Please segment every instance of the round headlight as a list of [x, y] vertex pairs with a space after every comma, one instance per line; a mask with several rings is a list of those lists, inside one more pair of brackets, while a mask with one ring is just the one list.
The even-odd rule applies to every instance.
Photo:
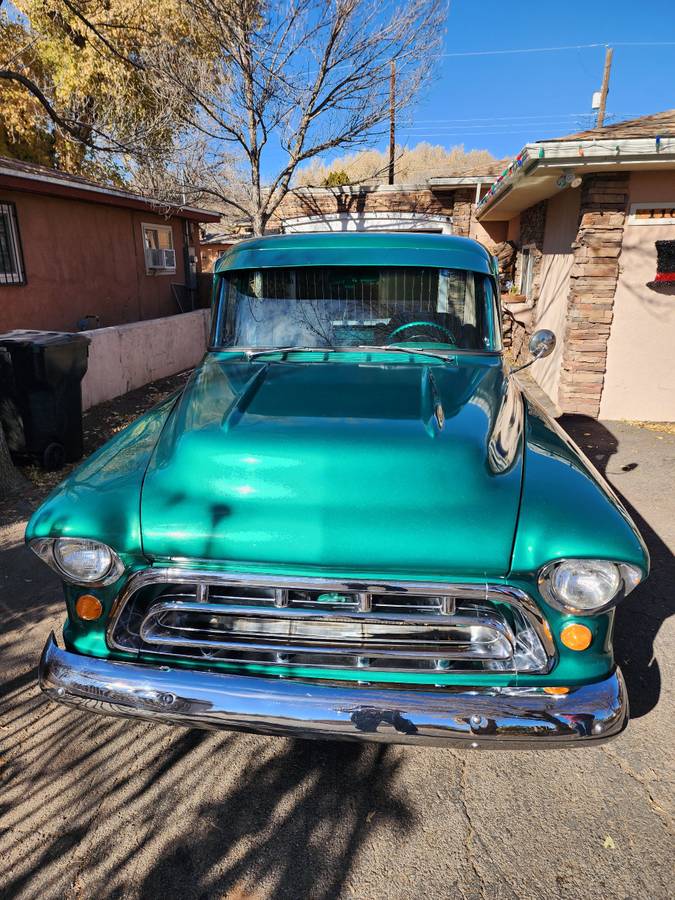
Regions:
[[110, 572], [113, 565], [113, 552], [104, 544], [93, 540], [70, 538], [59, 538], [54, 542], [53, 549], [54, 559], [62, 573], [70, 579], [82, 583], [93, 583], [102, 581]]
[[582, 559], [567, 559], [545, 566], [539, 577], [540, 588], [544, 597], [554, 605], [566, 611], [591, 614], [601, 611], [630, 592], [642, 578], [640, 570], [631, 565], [604, 560]]

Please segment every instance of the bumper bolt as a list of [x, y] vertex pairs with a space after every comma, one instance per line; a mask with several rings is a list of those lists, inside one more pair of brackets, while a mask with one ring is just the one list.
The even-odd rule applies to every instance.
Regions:
[[174, 694], [170, 693], [164, 693], [159, 695], [158, 699], [161, 705], [166, 706], [171, 706], [176, 702], [176, 698]]

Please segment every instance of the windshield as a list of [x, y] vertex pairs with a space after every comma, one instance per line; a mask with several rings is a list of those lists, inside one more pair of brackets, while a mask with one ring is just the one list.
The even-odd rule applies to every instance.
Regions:
[[313, 267], [236, 270], [222, 275], [214, 326], [214, 345], [220, 347], [266, 348], [277, 347], [328, 348], [414, 344], [424, 347], [485, 351], [500, 350], [493, 282], [489, 276], [464, 270], [411, 267], [365, 267]]

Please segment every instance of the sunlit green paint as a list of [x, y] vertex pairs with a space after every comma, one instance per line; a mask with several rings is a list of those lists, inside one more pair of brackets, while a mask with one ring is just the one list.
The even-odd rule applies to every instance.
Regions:
[[[368, 673], [370, 681], [445, 684], [576, 684], [600, 679], [613, 667], [610, 612], [596, 617], [571, 617], [547, 606], [537, 591], [536, 574], [543, 564], [561, 556], [602, 557], [633, 563], [648, 571], [647, 551], [628, 516], [609, 489], [565, 435], [536, 409], [528, 408], [512, 378], [507, 380], [500, 355], [457, 353], [445, 363], [404, 353], [324, 353], [319, 351], [247, 362], [240, 352], [211, 352], [194, 372], [181, 396], [167, 400], [116, 436], [64, 481], [33, 515], [26, 538], [64, 534], [95, 538], [113, 546], [126, 564], [128, 574], [149, 564], [166, 565], [174, 557], [192, 558], [200, 567], [266, 574], [352, 578], [504, 582], [527, 591], [541, 605], [556, 640], [558, 657], [552, 673], [542, 676]], [[276, 265], [333, 265], [338, 251], [343, 265], [391, 262], [391, 235], [296, 235], [274, 241], [243, 242], [220, 262], [219, 270]], [[490, 271], [490, 256], [474, 242], [429, 235], [407, 235], [399, 245], [397, 265], [436, 265]], [[106, 648], [105, 627], [119, 584], [96, 590], [106, 613], [97, 623], [83, 623], [73, 613], [79, 588], [66, 586], [66, 646], [85, 655], [129, 658]], [[590, 649], [577, 654], [561, 645], [557, 635], [567, 621], [584, 621], [595, 636]], [[289, 672], [298, 678], [363, 679], [363, 670], [342, 672], [294, 667]], [[288, 674], [286, 667], [219, 664], [223, 669], [260, 674]], [[430, 372], [446, 413], [443, 430], [435, 422], [429, 389]], [[140, 661], [156, 664], [160, 659], [145, 655]]]
[[594, 557], [634, 563], [646, 573], [648, 566], [647, 550], [633, 523], [611, 489], [567, 435], [555, 424], [530, 407], [527, 419], [527, 449], [522, 504], [513, 556], [512, 571], [530, 575], [548, 561], [562, 557]]
[[324, 361], [321, 352], [307, 355], [302, 362], [233, 362], [225, 356], [212, 355], [193, 376], [160, 438], [146, 474], [141, 508], [143, 549], [147, 556], [252, 562], [272, 568], [282, 565], [395, 573], [439, 578], [454, 572], [467, 576], [500, 577], [508, 572], [521, 486], [521, 444], [516, 438], [512, 460], [501, 469], [494, 466], [491, 455], [502, 405], [506, 402], [503, 368], [498, 357], [456, 357], [449, 366], [432, 361], [434, 382], [446, 416], [443, 430], [438, 427], [428, 384], [428, 364], [405, 355], [367, 363]]
[[403, 233], [396, 234], [376, 233], [298, 233], [288, 235], [246, 240], [232, 246], [217, 262], [215, 268], [216, 273], [238, 269], [271, 268], [289, 266], [406, 266], [465, 269], [486, 274], [493, 274], [491, 257], [478, 242], [446, 235]]

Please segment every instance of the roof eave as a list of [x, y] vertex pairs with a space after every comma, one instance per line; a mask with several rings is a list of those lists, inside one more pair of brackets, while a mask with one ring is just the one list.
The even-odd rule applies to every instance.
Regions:
[[220, 222], [221, 215], [215, 212], [187, 206], [169, 207], [159, 201], [121, 190], [83, 182], [69, 182], [57, 177], [19, 171], [11, 168], [0, 166], [0, 185], [6, 188], [49, 194], [92, 202], [154, 212], [159, 215], [165, 214], [200, 222]]
[[[515, 193], [526, 186], [527, 179], [544, 170], [563, 169], [576, 171], [585, 169], [618, 170], [625, 168], [637, 168], [647, 165], [675, 167], [675, 138], [669, 137], [659, 138], [650, 137], [623, 139], [591, 139], [527, 143], [498, 179], [477, 208], [477, 219], [498, 218], [493, 214], [507, 196], [513, 197]], [[556, 193], [554, 188], [549, 195]]]
[[345, 195], [350, 196], [364, 193], [387, 192], [407, 193], [428, 190], [432, 188], [443, 188], [454, 189], [481, 184], [492, 184], [498, 176], [490, 175], [483, 175], [479, 176], [459, 176], [445, 177], [441, 176], [433, 177], [421, 182], [403, 182], [391, 184], [385, 183], [344, 185], [328, 187], [318, 186], [301, 186], [293, 189], [292, 193], [301, 196], [326, 196]]

